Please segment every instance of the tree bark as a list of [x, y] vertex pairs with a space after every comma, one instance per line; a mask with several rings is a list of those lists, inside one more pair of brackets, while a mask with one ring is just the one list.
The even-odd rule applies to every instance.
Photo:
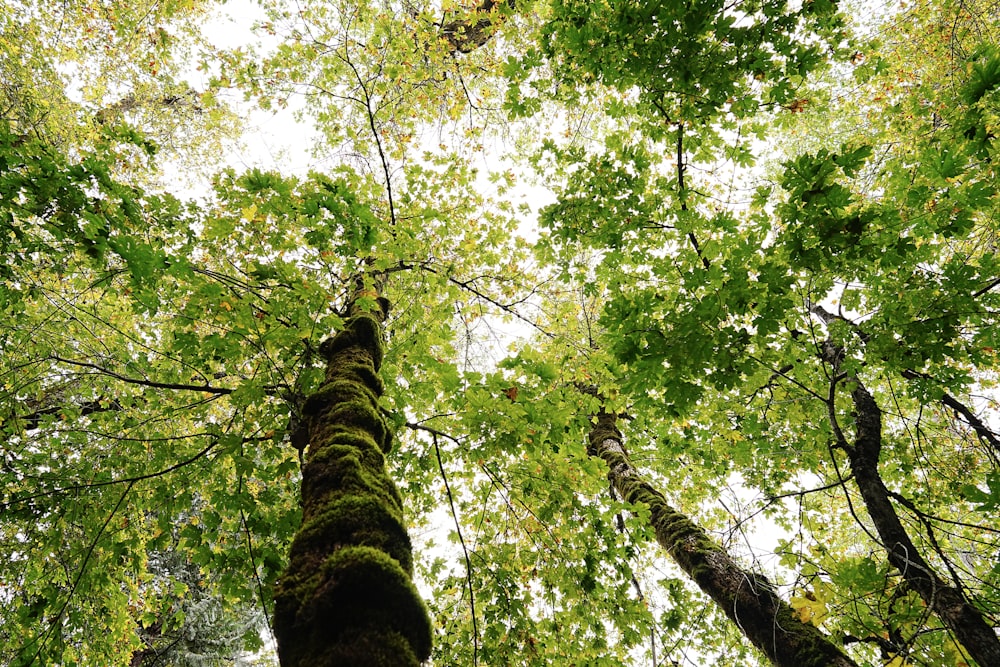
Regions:
[[485, 45], [492, 37], [496, 30], [496, 25], [504, 19], [496, 14], [501, 4], [513, 8], [513, 0], [504, 0], [500, 2], [493, 0], [483, 0], [474, 13], [483, 17], [475, 21], [469, 20], [453, 20], [442, 24], [441, 32], [454, 52], [469, 53]]
[[610, 467], [609, 478], [614, 487], [627, 502], [647, 505], [651, 512], [651, 521], [658, 542], [701, 590], [710, 596], [753, 644], [777, 667], [858, 667], [848, 656], [815, 626], [801, 621], [789, 604], [782, 600], [765, 577], [743, 569], [699, 527], [683, 514], [670, 506], [663, 495], [649, 484], [634, 467], [622, 443], [616, 416], [601, 411], [589, 435], [589, 455], [601, 457]]
[[[997, 434], [982, 421], [969, 407], [947, 392], [943, 392], [941, 398], [942, 404], [964, 418], [966, 422], [974, 431], [981, 442], [994, 450], [996, 454], [1000, 456], [1000, 441]], [[809, 310], [827, 325], [834, 321], [844, 322], [852, 330], [862, 343], [867, 345], [872, 337], [857, 324], [843, 315], [835, 314], [828, 311], [820, 305], [812, 305]], [[931, 375], [911, 369], [903, 368], [900, 373], [903, 378], [910, 380], [935, 380]]]
[[860, 381], [853, 380], [857, 383], [852, 395], [855, 411], [856, 440], [853, 446], [841, 445], [847, 452], [854, 478], [869, 515], [887, 553], [889, 562], [898, 569], [904, 581], [922, 598], [970, 655], [982, 667], [1000, 667], [1000, 639], [981, 613], [966, 599], [961, 590], [951, 585], [936, 574], [917, 549], [903, 526], [877, 469], [882, 445], [882, 429], [881, 412], [876, 402]]
[[[309, 441], [302, 473], [303, 522], [292, 543], [289, 566], [278, 582], [275, 597], [274, 627], [281, 667], [371, 667], [382, 666], [415, 667], [430, 656], [432, 629], [428, 613], [412, 581], [412, 547], [403, 522], [401, 498], [385, 467], [384, 455], [390, 451], [392, 435], [377, 403], [384, 388], [378, 374], [383, 354], [382, 328], [388, 305], [379, 298], [379, 313], [363, 312], [356, 298], [351, 304], [346, 328], [320, 346], [327, 361], [325, 383], [304, 402], [303, 415]], [[361, 292], [374, 299], [378, 294]]]

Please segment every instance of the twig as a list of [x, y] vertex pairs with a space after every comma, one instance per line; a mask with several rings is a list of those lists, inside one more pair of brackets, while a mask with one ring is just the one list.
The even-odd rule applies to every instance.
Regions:
[[456, 530], [463, 552], [467, 568], [467, 583], [470, 596], [470, 607], [472, 619], [473, 643], [473, 665], [478, 665], [478, 629], [476, 617], [475, 602], [472, 575], [473, 571], [470, 557], [462, 533], [450, 486], [441, 456], [437, 431], [431, 430], [436, 457], [444, 484]]

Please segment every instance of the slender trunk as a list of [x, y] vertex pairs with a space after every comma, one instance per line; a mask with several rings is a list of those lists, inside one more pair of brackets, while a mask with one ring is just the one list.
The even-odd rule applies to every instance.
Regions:
[[601, 411], [590, 433], [589, 454], [601, 457], [610, 467], [609, 478], [614, 487], [627, 502], [645, 504], [650, 508], [652, 525], [658, 542], [705, 593], [709, 595], [752, 643], [777, 667], [858, 667], [848, 656], [815, 626], [801, 621], [790, 606], [779, 597], [765, 577], [743, 569], [698, 526], [668, 504], [664, 496], [647, 482], [632, 464], [623, 444], [616, 417]]
[[355, 301], [345, 328], [320, 346], [327, 362], [325, 383], [305, 401], [303, 412], [309, 442], [302, 474], [303, 521], [293, 541], [288, 568], [278, 582], [275, 597], [274, 627], [281, 667], [336, 667], [416, 666], [430, 655], [432, 630], [427, 611], [412, 582], [412, 548], [403, 522], [401, 497], [386, 470], [384, 455], [390, 450], [392, 436], [377, 403], [383, 389], [378, 373], [383, 353], [382, 325], [386, 312], [363, 313]]
[[877, 469], [882, 443], [882, 426], [880, 409], [869, 392], [859, 381], [852, 393], [855, 408], [856, 438], [854, 446], [845, 446], [855, 480], [869, 515], [887, 553], [889, 562], [900, 571], [902, 578], [927, 604], [977, 663], [983, 667], [1000, 666], [1000, 639], [978, 610], [966, 600], [961, 590], [940, 578], [922, 556], [908, 535], [897, 514]]

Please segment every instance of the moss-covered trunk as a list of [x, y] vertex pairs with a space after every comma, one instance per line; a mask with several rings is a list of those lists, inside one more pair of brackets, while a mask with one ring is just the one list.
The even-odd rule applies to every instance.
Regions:
[[392, 435], [377, 403], [383, 389], [378, 373], [383, 356], [381, 323], [385, 314], [354, 313], [344, 328], [320, 347], [327, 361], [325, 384], [305, 401], [303, 416], [308, 434], [308, 447], [302, 474], [303, 522], [292, 543], [289, 566], [277, 585], [273, 625], [282, 667], [401, 667], [416, 666], [430, 655], [432, 630], [427, 611], [413, 584], [411, 545], [403, 523], [401, 498], [386, 469], [384, 456], [391, 448]]
[[603, 458], [610, 468], [609, 478], [615, 488], [628, 503], [648, 505], [651, 512], [651, 521], [658, 542], [705, 593], [709, 595], [752, 643], [775, 665], [782, 667], [857, 667], [855, 663], [813, 625], [800, 621], [791, 607], [777, 596], [769, 582], [764, 577], [740, 568], [725, 551], [708, 537], [705, 532], [683, 514], [670, 506], [663, 495], [649, 484], [632, 464], [624, 447], [615, 416], [602, 411], [589, 435], [589, 454]]
[[940, 577], [923, 557], [910, 538], [897, 513], [878, 471], [882, 442], [882, 428], [881, 411], [872, 396], [860, 382], [855, 379], [856, 385], [852, 393], [855, 410], [856, 438], [853, 447], [842, 441], [841, 446], [847, 452], [855, 480], [869, 515], [887, 553], [889, 562], [900, 571], [901, 576], [920, 596], [972, 657], [981, 666], [1000, 667], [1000, 639], [979, 611], [965, 597], [962, 591]]

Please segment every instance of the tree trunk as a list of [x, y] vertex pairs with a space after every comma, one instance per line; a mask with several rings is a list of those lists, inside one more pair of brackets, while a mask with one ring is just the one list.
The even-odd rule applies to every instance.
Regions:
[[858, 667], [849, 657], [815, 626], [801, 621], [790, 606], [779, 597], [765, 577], [740, 568], [725, 551], [683, 514], [669, 506], [664, 496], [647, 482], [633, 466], [623, 445], [615, 416], [601, 411], [590, 433], [588, 453], [602, 458], [610, 467], [609, 478], [616, 490], [628, 503], [648, 505], [651, 512], [651, 521], [658, 542], [705, 593], [709, 595], [752, 643], [777, 667]]
[[403, 522], [401, 497], [386, 470], [384, 456], [391, 448], [392, 435], [377, 403], [383, 389], [378, 373], [383, 354], [382, 323], [387, 305], [379, 299], [380, 313], [365, 313], [352, 303], [346, 327], [320, 347], [327, 361], [325, 383], [304, 402], [303, 415], [308, 435], [308, 447], [302, 474], [303, 521], [292, 543], [289, 566], [278, 582], [275, 597], [274, 629], [282, 667], [371, 667], [382, 666], [415, 667], [429, 657], [433, 632], [426, 608], [412, 582], [412, 548]]
[[978, 610], [966, 600], [961, 590], [942, 580], [924, 559], [908, 535], [897, 514], [877, 469], [881, 448], [881, 412], [874, 399], [861, 383], [851, 392], [855, 408], [856, 438], [854, 446], [845, 446], [855, 480], [869, 515], [887, 553], [889, 562], [898, 569], [904, 581], [922, 598], [970, 655], [982, 667], [1000, 667], [1000, 639]]
[[474, 22], [470, 19], [464, 20], [453, 20], [441, 25], [441, 31], [447, 41], [454, 52], [469, 53], [485, 45], [492, 37], [498, 24], [504, 18], [496, 12], [503, 4], [513, 10], [513, 0], [483, 0], [472, 15], [484, 15]]

